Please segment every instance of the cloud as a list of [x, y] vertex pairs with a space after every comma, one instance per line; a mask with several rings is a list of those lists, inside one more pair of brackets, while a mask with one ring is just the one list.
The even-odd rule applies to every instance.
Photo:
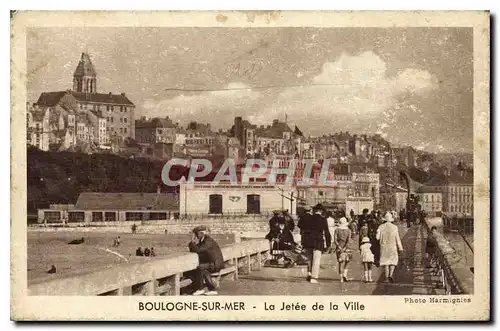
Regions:
[[216, 127], [227, 127], [227, 123], [233, 123], [233, 116], [239, 116], [240, 112], [244, 112], [249, 106], [256, 103], [262, 98], [262, 94], [258, 91], [254, 91], [244, 84], [240, 83], [231, 83], [217, 91], [197, 92], [190, 92], [188, 91], [174, 97], [161, 100], [155, 99], [147, 99], [143, 104], [144, 113], [151, 117], [159, 116], [163, 117], [167, 115], [175, 119], [183, 122], [190, 121], [207, 122]]
[[372, 52], [366, 52], [358, 55], [350, 55], [343, 53], [335, 62], [328, 62], [324, 64], [320, 73], [311, 79], [311, 85], [300, 88], [289, 88], [279, 94], [273, 105], [262, 111], [270, 117], [286, 112], [289, 118], [294, 119], [298, 122], [307, 123], [306, 130], [313, 134], [319, 131], [328, 132], [350, 128], [354, 130], [363, 130], [372, 126], [374, 120], [383, 121], [373, 132], [390, 129], [399, 113], [404, 111], [413, 116], [421, 111], [413, 105], [405, 104], [401, 107], [399, 98], [406, 94], [420, 95], [435, 87], [432, 75], [429, 72], [411, 68], [404, 69], [396, 75], [391, 77], [387, 75], [387, 65], [379, 56]]
[[[268, 124], [275, 118], [283, 119], [285, 114], [308, 133], [313, 134], [343, 130], [347, 128], [362, 130], [373, 127], [374, 132], [390, 130], [399, 112], [416, 113], [418, 109], [411, 105], [400, 106], [398, 97], [407, 94], [422, 94], [436, 86], [429, 72], [411, 68], [402, 70], [394, 76], [387, 76], [387, 63], [375, 53], [370, 51], [357, 55], [341, 54], [335, 61], [324, 63], [321, 72], [300, 87], [289, 87], [282, 89], [259, 90], [243, 89], [249, 86], [239, 83], [231, 83], [226, 88], [239, 88], [235, 91], [226, 91], [206, 92], [195, 94], [189, 93], [162, 100], [147, 99], [143, 107], [148, 116], [171, 116], [185, 121], [194, 120], [211, 123], [215, 127], [227, 127], [232, 124], [234, 116], [241, 116], [256, 124]], [[373, 126], [374, 119], [384, 119], [380, 126]]]

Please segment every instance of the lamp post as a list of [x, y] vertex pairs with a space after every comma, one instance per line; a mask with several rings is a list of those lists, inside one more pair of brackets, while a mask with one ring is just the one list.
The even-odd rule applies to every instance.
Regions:
[[293, 201], [295, 201], [294, 196], [294, 192], [291, 192], [289, 197], [284, 194], [284, 189], [281, 188], [277, 186], [274, 187], [278, 189], [281, 191], [282, 203], [282, 207], [281, 205], [282, 212], [284, 209], [284, 199], [286, 199], [290, 201], [290, 212], [292, 212], [293, 208]]

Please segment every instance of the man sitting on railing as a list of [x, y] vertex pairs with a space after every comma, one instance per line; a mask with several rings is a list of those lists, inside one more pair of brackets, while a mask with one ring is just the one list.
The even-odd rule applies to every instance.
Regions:
[[[214, 239], [207, 235], [207, 230], [206, 226], [198, 226], [193, 229], [193, 236], [191, 241], [189, 244], [189, 250], [198, 254], [199, 258], [199, 264], [196, 270], [194, 285], [197, 289], [192, 295], [218, 295], [216, 288], [212, 281], [211, 274], [220, 271], [224, 266], [224, 259], [220, 248]], [[205, 281], [208, 292], [205, 291], [204, 286]]]

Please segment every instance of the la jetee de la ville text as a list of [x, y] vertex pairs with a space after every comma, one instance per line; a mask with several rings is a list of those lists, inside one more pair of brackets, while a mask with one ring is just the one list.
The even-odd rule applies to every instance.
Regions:
[[[331, 302], [326, 305], [317, 302], [311, 305], [311, 309], [314, 311], [331, 310], [336, 311], [340, 309], [343, 309], [351, 311], [361, 311], [365, 310], [365, 305], [359, 302], [355, 301], [351, 301], [347, 302], [343, 302], [343, 305], [335, 304]], [[273, 304], [269, 304], [265, 302], [264, 305], [264, 310], [270, 310], [293, 311], [305, 311], [308, 309], [307, 305], [299, 302], [293, 303], [289, 303], [283, 302], [277, 306]]]

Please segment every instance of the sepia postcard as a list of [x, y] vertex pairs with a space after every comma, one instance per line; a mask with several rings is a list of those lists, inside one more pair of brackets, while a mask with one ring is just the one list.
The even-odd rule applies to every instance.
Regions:
[[106, 11], [56, 12], [16, 11], [11, 16], [11, 319], [18, 321], [90, 320], [98, 321], [489, 321], [490, 311], [490, 15], [488, 11], [355, 12], [239, 11], [186, 12]]

